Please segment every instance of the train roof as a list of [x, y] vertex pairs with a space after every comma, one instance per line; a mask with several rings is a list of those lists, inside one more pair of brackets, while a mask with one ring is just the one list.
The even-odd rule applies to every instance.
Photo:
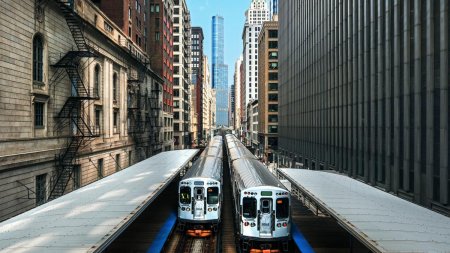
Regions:
[[212, 157], [223, 158], [223, 153], [222, 146], [210, 146], [206, 148], [205, 149], [200, 156], [201, 157]]
[[264, 186], [271, 186], [286, 189], [282, 183], [270, 172], [266, 166], [256, 159], [242, 158], [233, 161], [233, 169], [235, 177], [238, 182], [241, 189], [245, 189], [253, 187]]
[[252, 154], [235, 136], [230, 134], [226, 136], [227, 142], [227, 146], [230, 160], [233, 161], [242, 158], [257, 159], [257, 157]]
[[222, 173], [223, 169], [222, 159], [217, 157], [211, 157], [207, 156], [209, 157], [199, 157], [194, 163], [191, 168], [190, 168], [182, 179], [183, 180], [184, 180], [192, 178], [210, 178], [215, 180], [220, 181], [222, 177]]
[[216, 136], [212, 138], [212, 139], [208, 144], [208, 145], [205, 149], [200, 156], [203, 157], [210, 156], [222, 158], [223, 156], [223, 140], [222, 136]]

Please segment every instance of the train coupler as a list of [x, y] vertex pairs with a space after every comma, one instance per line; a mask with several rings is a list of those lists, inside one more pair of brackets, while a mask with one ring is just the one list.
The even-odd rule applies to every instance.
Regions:
[[186, 235], [187, 234], [192, 237], [207, 237], [211, 236], [212, 232], [211, 230], [192, 229], [190, 229], [186, 231]]

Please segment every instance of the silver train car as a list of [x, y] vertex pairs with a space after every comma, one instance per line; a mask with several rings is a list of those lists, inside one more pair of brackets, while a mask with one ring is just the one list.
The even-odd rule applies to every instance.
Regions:
[[185, 231], [189, 235], [197, 237], [205, 237], [216, 231], [221, 219], [222, 196], [223, 150], [223, 140], [221, 136], [215, 136], [192, 166], [180, 181], [178, 192], [179, 196], [178, 213], [178, 225], [179, 229]]
[[227, 152], [231, 168], [231, 182], [233, 190], [236, 228], [238, 229], [241, 251], [246, 252], [288, 252], [289, 248], [289, 242], [291, 238], [290, 193], [274, 175], [270, 173], [266, 166], [259, 161], [237, 138], [232, 135], [226, 135], [226, 142]]

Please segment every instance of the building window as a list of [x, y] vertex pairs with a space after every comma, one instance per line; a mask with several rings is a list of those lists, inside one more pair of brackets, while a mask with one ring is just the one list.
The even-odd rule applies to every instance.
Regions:
[[278, 68], [278, 62], [272, 62], [270, 63], [269, 64], [269, 69], [272, 70], [277, 70]]
[[278, 89], [278, 83], [269, 83], [269, 91], [277, 91]]
[[269, 123], [277, 123], [278, 121], [278, 115], [269, 115], [268, 118]]
[[269, 30], [269, 38], [277, 38], [278, 36], [278, 30]]
[[274, 80], [278, 80], [278, 73], [269, 73], [269, 80], [273, 81]]
[[77, 189], [81, 187], [81, 169], [80, 165], [76, 165], [73, 169], [73, 185], [74, 189]]
[[278, 105], [276, 104], [269, 104], [268, 107], [268, 111], [271, 112], [278, 112]]
[[269, 101], [278, 101], [278, 94], [270, 94], [268, 95]]
[[111, 25], [105, 22], [104, 23], [104, 28], [107, 32], [112, 33], [113, 31], [113, 29]]
[[34, 81], [43, 82], [43, 42], [41, 36], [37, 35], [36, 35], [33, 40], [33, 79]]
[[119, 112], [118, 110], [114, 110], [113, 115], [113, 130], [116, 135], [119, 131], [118, 130], [119, 116]]
[[120, 165], [120, 154], [116, 154], [116, 160], [115, 158], [116, 168], [116, 172], [120, 171], [121, 166]]
[[100, 67], [98, 64], [95, 66], [94, 73], [94, 96], [98, 98], [100, 93], [100, 82], [101, 78]]
[[47, 174], [44, 174], [36, 176], [36, 184], [35, 188], [36, 200], [36, 204], [37, 206], [41, 205], [45, 203], [47, 198], [46, 183]]
[[103, 178], [104, 174], [103, 173], [103, 158], [99, 159], [98, 160], [97, 166], [98, 174], [98, 178]]
[[160, 12], [160, 8], [159, 4], [156, 4], [155, 7], [155, 12], [158, 13]]
[[271, 133], [278, 133], [278, 126], [268, 126], [268, 132]]
[[269, 41], [268, 45], [269, 49], [274, 49], [278, 48], [278, 42], [276, 41]]
[[113, 100], [116, 101], [117, 101], [118, 95], [118, 89], [117, 91], [118, 85], [117, 75], [115, 72], [113, 75]]
[[155, 39], [156, 41], [160, 41], [160, 32], [155, 32]]
[[269, 59], [278, 59], [278, 52], [269, 52]]
[[100, 106], [97, 106], [95, 109], [95, 128], [97, 133], [99, 133], [101, 128], [101, 112], [102, 110]]
[[35, 124], [34, 124], [36, 128], [44, 128], [44, 103], [40, 102], [35, 102], [34, 105], [35, 120]]

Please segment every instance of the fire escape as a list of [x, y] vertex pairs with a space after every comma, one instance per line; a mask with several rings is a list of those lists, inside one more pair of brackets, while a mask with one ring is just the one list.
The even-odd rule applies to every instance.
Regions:
[[141, 73], [132, 75], [131, 70], [128, 74], [129, 77], [128, 82], [128, 114], [129, 120], [128, 131], [131, 136], [132, 137], [136, 147], [138, 160], [142, 160], [161, 151], [162, 147], [162, 143], [160, 140], [160, 131], [162, 126], [160, 120], [161, 103], [160, 102], [161, 89], [159, 84], [151, 84], [151, 87], [145, 87], [146, 82], [144, 80], [145, 72], [141, 71]]
[[78, 167], [77, 156], [79, 149], [94, 138], [99, 136], [99, 130], [95, 130], [92, 123], [89, 121], [88, 112], [89, 103], [98, 98], [93, 96], [87, 85], [84, 84], [82, 75], [83, 71], [81, 61], [84, 59], [96, 56], [95, 52], [87, 45], [83, 32], [81, 18], [74, 12], [74, 0], [55, 0], [65, 18], [78, 50], [69, 51], [55, 64], [51, 66], [61, 73], [65, 71], [70, 81], [70, 87], [71, 93], [62, 108], [56, 116], [58, 132], [69, 129], [71, 136], [66, 147], [56, 158], [57, 170], [52, 176], [50, 189], [49, 200], [57, 198], [63, 195], [66, 190], [73, 175], [74, 169]]

